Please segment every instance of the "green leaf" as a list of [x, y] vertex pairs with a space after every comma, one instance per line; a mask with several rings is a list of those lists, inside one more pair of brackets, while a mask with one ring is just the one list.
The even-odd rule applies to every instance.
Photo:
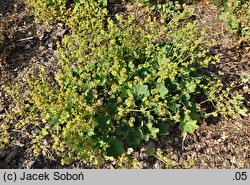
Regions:
[[108, 0], [98, 0], [98, 2], [104, 6], [107, 6], [108, 4]]
[[148, 150], [146, 151], [149, 157], [152, 156], [154, 156], [156, 152], [155, 153], [155, 148], [149, 147], [151, 148], [146, 149]]
[[168, 78], [167, 80], [166, 78], [166, 86], [171, 93], [175, 93], [179, 90], [181, 89], [180, 85], [176, 80], [172, 80]]
[[183, 133], [188, 133], [192, 134], [198, 127], [196, 123], [197, 123], [197, 120], [192, 120], [185, 122], [180, 125], [182, 126], [180, 126]]
[[159, 129], [159, 133], [162, 134], [168, 134], [170, 129], [170, 124], [166, 122], [159, 122], [161, 123], [157, 124], [157, 126]]
[[59, 124], [59, 120], [57, 116], [52, 116], [49, 121], [49, 122], [51, 126], [52, 127], [53, 127]]
[[106, 125], [111, 123], [111, 117], [107, 115], [99, 115], [101, 116], [97, 116], [96, 119], [95, 119], [99, 126], [100, 125]]
[[174, 114], [174, 113], [178, 113], [180, 111], [180, 107], [181, 105], [175, 102], [168, 102], [169, 111]]
[[220, 19], [223, 20], [227, 20], [228, 18], [228, 12], [222, 12], [219, 16]]
[[146, 85], [141, 85], [139, 84], [135, 86], [133, 90], [134, 90], [134, 92], [137, 96], [141, 96], [141, 95], [146, 97], [150, 96], [149, 89], [148, 91], [148, 86]]
[[244, 107], [245, 108], [242, 108], [238, 110], [240, 115], [245, 116], [249, 116], [247, 114], [248, 110]]
[[110, 146], [107, 150], [107, 154], [108, 156], [112, 156], [116, 158], [117, 157], [123, 153], [124, 151], [123, 142], [119, 140], [116, 139], [112, 141], [109, 143], [109, 147]]
[[128, 133], [127, 138], [128, 145], [135, 147], [139, 145], [141, 141], [142, 136], [140, 131], [137, 129], [133, 130], [135, 129], [132, 130]]
[[107, 104], [107, 110], [110, 115], [114, 115], [117, 111], [117, 104], [115, 99], [111, 99]]
[[145, 134], [143, 137], [143, 138], [145, 141], [149, 141], [150, 137], [150, 135], [149, 134]]
[[232, 16], [230, 21], [230, 25], [232, 29], [238, 29], [239, 28], [239, 24], [235, 16]]
[[111, 118], [109, 115], [99, 115], [101, 116], [97, 116], [95, 119], [95, 120], [97, 124], [95, 128], [95, 132], [101, 133], [105, 133], [110, 132], [108, 131], [112, 128], [113, 124], [112, 126], [111, 121], [112, 123]]
[[126, 98], [130, 93], [131, 95], [131, 90], [127, 87], [122, 87], [121, 90], [121, 97]]
[[162, 84], [158, 84], [156, 85], [156, 89], [157, 89], [159, 93], [161, 98], [162, 98], [166, 97], [164, 96], [168, 94], [168, 90], [165, 86], [164, 83], [160, 83]]
[[162, 64], [166, 63], [170, 62], [170, 58], [169, 60], [164, 54], [163, 56], [159, 56], [158, 58], [158, 62], [159, 66], [164, 65]]
[[187, 86], [188, 84], [187, 88], [190, 93], [194, 93], [196, 89], [197, 85], [194, 83], [188, 83]]
[[189, 102], [190, 96], [188, 93], [183, 93], [183, 94], [180, 98], [180, 100], [183, 104], [184, 105], [187, 107], [191, 107], [192, 105], [190, 101]]
[[157, 137], [157, 133], [159, 133], [159, 128], [151, 127], [153, 128], [149, 128], [151, 134], [151, 138], [156, 139]]

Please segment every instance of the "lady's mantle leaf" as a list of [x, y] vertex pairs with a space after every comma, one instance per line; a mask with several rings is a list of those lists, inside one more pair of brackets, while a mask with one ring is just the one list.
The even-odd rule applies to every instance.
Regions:
[[135, 147], [139, 145], [141, 141], [142, 136], [140, 131], [137, 129], [136, 130], [132, 130], [128, 133], [127, 137], [127, 141], [129, 145]]
[[146, 97], [150, 96], [149, 89], [148, 91], [148, 86], [146, 85], [141, 85], [139, 84], [134, 87], [134, 92], [137, 96], [141, 96], [141, 95]]
[[110, 146], [107, 150], [107, 155], [110, 156], [117, 157], [123, 153], [124, 151], [123, 142], [119, 140], [114, 140], [110, 142]]
[[162, 82], [161, 84], [157, 84], [156, 86], [156, 90], [157, 89], [159, 93], [161, 98], [164, 98], [167, 93], [168, 95], [168, 90]]
[[195, 120], [191, 120], [186, 122], [185, 122], [180, 125], [182, 126], [180, 126], [183, 133], [187, 133], [192, 134], [198, 127], [196, 123], [198, 122]]

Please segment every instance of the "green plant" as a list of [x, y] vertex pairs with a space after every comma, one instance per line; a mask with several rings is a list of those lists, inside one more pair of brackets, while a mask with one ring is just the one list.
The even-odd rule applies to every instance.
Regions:
[[110, 162], [111, 162], [111, 163], [115, 168], [122, 169], [139, 169], [139, 163], [138, 159], [132, 156], [125, 153], [124, 153], [117, 158], [111, 157], [106, 157], [106, 160]]
[[148, 155], [151, 156], [155, 157], [155, 158], [163, 163], [165, 169], [182, 168], [186, 169], [190, 168], [193, 164], [194, 166], [194, 161], [190, 159], [185, 161], [180, 161], [178, 162], [171, 159], [170, 151], [166, 151], [166, 155], [165, 153], [164, 155], [165, 151], [164, 153], [160, 148], [157, 148], [156, 150], [153, 148], [149, 148], [147, 151]]
[[[57, 17], [70, 28], [71, 34], [64, 37], [61, 45], [58, 44], [58, 57], [60, 69], [56, 72], [54, 81], [49, 81], [43, 68], [39, 77], [33, 77], [28, 80], [29, 92], [25, 95], [12, 88], [4, 88], [16, 99], [17, 107], [13, 109], [12, 116], [5, 120], [6, 125], [12, 118], [19, 118], [15, 129], [19, 129], [28, 124], [34, 124], [40, 131], [33, 135], [33, 142], [34, 152], [38, 154], [49, 149], [61, 156], [63, 164], [68, 163], [76, 158], [85, 160], [100, 166], [103, 162], [106, 156], [112, 156], [116, 158], [124, 155], [125, 149], [129, 147], [136, 148], [144, 141], [155, 139], [162, 134], [168, 134], [170, 126], [178, 124], [183, 133], [192, 133], [198, 127], [197, 122], [204, 117], [205, 112], [202, 111], [200, 102], [196, 101], [195, 96], [204, 96], [215, 105], [215, 110], [221, 102], [227, 101], [222, 94], [218, 102], [208, 95], [223, 91], [222, 87], [215, 84], [222, 84], [215, 77], [207, 76], [198, 71], [202, 68], [207, 69], [208, 65], [219, 61], [218, 56], [210, 56], [209, 51], [211, 44], [204, 44], [204, 30], [198, 37], [197, 23], [188, 21], [189, 14], [187, 10], [175, 13], [172, 20], [166, 25], [162, 25], [153, 17], [138, 21], [135, 16], [131, 15], [126, 18], [118, 15], [116, 23], [108, 17], [106, 9], [91, 1], [86, 1], [80, 6], [75, 6], [64, 12], [65, 17]], [[241, 107], [241, 98], [234, 99]], [[232, 109], [235, 104], [228, 104]], [[238, 115], [237, 108], [234, 114]], [[23, 84], [17, 84], [17, 88]]]
[[227, 21], [227, 28], [238, 35], [242, 37], [244, 42], [244, 40], [248, 42], [250, 38], [250, 31], [249, 27], [250, 21], [249, 19], [250, 15], [250, 8], [249, 10], [250, 2], [247, 0], [234, 0], [236, 1], [230, 0], [228, 0], [223, 2], [223, 10], [220, 16], [220, 18], [226, 21]]

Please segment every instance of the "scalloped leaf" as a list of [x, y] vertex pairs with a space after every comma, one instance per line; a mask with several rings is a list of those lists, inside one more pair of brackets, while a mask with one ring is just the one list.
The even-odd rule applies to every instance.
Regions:
[[133, 90], [134, 90], [134, 92], [137, 96], [141, 96], [141, 95], [146, 97], [150, 96], [149, 89], [148, 91], [148, 86], [146, 85], [141, 85], [139, 84], [135, 86]]
[[110, 146], [107, 150], [107, 154], [108, 156], [112, 156], [116, 158], [117, 157], [123, 153], [124, 151], [124, 146], [122, 141], [116, 139], [112, 141], [109, 143], [109, 147]]
[[159, 93], [161, 98], [162, 98], [166, 97], [164, 96], [167, 95], [169, 91], [168, 90], [165, 86], [164, 83], [161, 83], [156, 85], [156, 89], [157, 89]]
[[128, 145], [135, 147], [139, 145], [141, 141], [142, 136], [140, 131], [137, 129], [133, 130], [132, 130], [128, 133], [127, 138]]
[[192, 134], [198, 127], [197, 123], [196, 125], [197, 121], [198, 120], [192, 120], [182, 123], [180, 127], [183, 133], [187, 133]]

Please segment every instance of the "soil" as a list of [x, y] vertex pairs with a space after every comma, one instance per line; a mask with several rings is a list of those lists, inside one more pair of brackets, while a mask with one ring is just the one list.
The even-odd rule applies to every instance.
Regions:
[[[147, 156], [145, 151], [147, 147], [161, 148], [165, 155], [169, 157], [172, 168], [199, 168], [206, 169], [225, 168], [229, 169], [234, 168], [250, 168], [250, 119], [249, 115], [236, 120], [228, 119], [209, 119], [200, 125], [193, 135], [188, 135], [184, 138], [177, 128], [173, 128], [172, 134], [168, 136], [162, 137], [157, 141], [150, 141], [146, 143], [139, 149], [132, 154], [140, 161], [140, 168], [166, 168], [166, 165], [161, 160], [154, 157]], [[20, 0], [6, 0], [0, 2], [0, 27], [3, 34], [3, 45], [0, 44], [0, 85], [11, 85], [18, 81], [23, 82], [25, 78], [38, 73], [40, 66], [46, 66], [49, 75], [53, 76], [53, 72], [57, 69], [55, 53], [56, 46], [56, 42], [61, 40], [64, 35], [67, 34], [67, 29], [60, 23], [53, 25], [45, 25], [35, 22], [33, 13], [25, 7], [25, 4]], [[208, 35], [207, 39], [215, 39], [217, 43], [212, 52], [221, 54], [221, 61], [216, 67], [225, 72], [225, 81], [232, 79], [239, 79], [240, 75], [250, 75], [250, 48], [249, 43], [235, 47], [236, 38], [225, 28], [225, 23], [218, 18], [219, 14], [218, 8], [210, 4], [197, 4], [192, 8], [196, 8], [196, 17], [199, 21], [200, 28], [207, 27], [208, 31]], [[0, 168], [24, 169], [45, 168], [96, 168], [92, 165], [79, 161], [74, 161], [71, 165], [63, 166], [60, 165], [60, 159], [57, 158], [49, 151], [36, 157], [33, 153], [31, 143], [31, 137], [35, 127], [26, 127], [19, 131], [11, 132], [11, 138], [9, 143], [0, 153]], [[4, 90], [0, 87], [0, 125], [13, 105], [11, 99]], [[245, 96], [245, 105], [250, 110], [250, 97], [249, 84], [237, 89]], [[117, 164], [107, 163], [101, 168], [115, 168]], [[122, 7], [122, 12], [130, 7]]]

